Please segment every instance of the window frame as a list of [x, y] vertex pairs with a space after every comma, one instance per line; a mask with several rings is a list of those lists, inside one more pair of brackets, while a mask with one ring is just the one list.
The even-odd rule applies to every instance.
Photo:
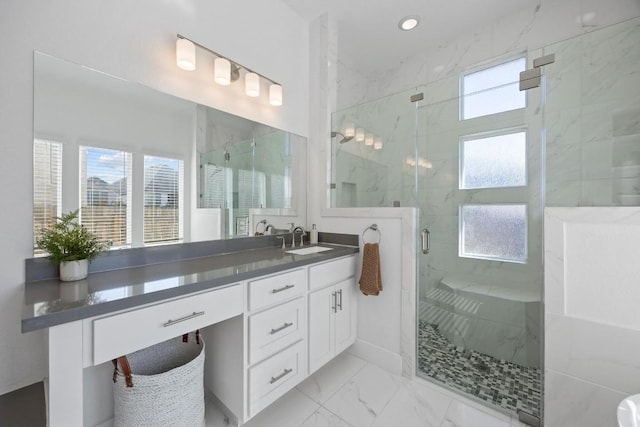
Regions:
[[527, 91], [523, 91], [525, 99], [523, 107], [507, 110], [505, 110], [473, 117], [465, 118], [464, 111], [465, 97], [501, 88], [519, 82], [519, 78], [513, 82], [512, 82], [489, 88], [469, 94], [465, 94], [465, 79], [467, 76], [512, 62], [520, 60], [524, 60], [525, 66], [525, 71], [528, 64], [528, 58], [525, 52], [519, 55], [504, 58], [471, 68], [460, 74], [459, 79], [459, 100], [459, 121], [465, 121], [484, 118], [498, 114], [526, 109], [529, 103]]
[[[495, 202], [497, 203], [460, 203], [458, 211], [458, 227], [459, 231], [458, 236], [458, 256], [462, 258], [480, 260], [484, 260], [510, 263], [515, 264], [527, 264], [529, 256], [529, 204], [525, 202], [517, 203], [519, 202], [507, 203]], [[464, 207], [468, 207], [471, 206], [480, 206], [484, 207], [499, 206], [524, 206], [524, 254], [522, 259], [510, 258], [504, 258], [493, 256], [485, 256], [477, 254], [465, 253], [464, 250], [464, 240], [465, 232], [464, 228], [463, 211]]]
[[[528, 159], [529, 149], [529, 130], [527, 125], [512, 127], [465, 135], [459, 137], [458, 156], [458, 190], [462, 191], [475, 190], [495, 190], [519, 188], [526, 188], [529, 183], [529, 163]], [[490, 187], [463, 187], [464, 159], [464, 152], [463, 148], [465, 142], [490, 138], [500, 136], [515, 134], [524, 133], [525, 140], [524, 142], [525, 148], [524, 181], [524, 185], [514, 185]]]

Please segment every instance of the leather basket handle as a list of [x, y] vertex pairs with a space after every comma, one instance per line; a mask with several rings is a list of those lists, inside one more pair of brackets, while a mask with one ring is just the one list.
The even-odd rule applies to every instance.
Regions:
[[115, 384], [117, 380], [118, 364], [119, 362], [122, 372], [125, 377], [126, 387], [130, 388], [134, 386], [133, 385], [132, 376], [130, 366], [128, 360], [126, 356], [122, 356], [115, 359], [113, 359], [112, 362], [114, 366], [113, 381]]

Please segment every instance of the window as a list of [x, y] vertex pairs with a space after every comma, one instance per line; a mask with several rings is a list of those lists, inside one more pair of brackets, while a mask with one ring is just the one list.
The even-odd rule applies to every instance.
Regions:
[[460, 244], [459, 256], [464, 257], [518, 262], [525, 263], [527, 258], [527, 223], [526, 204], [505, 204], [503, 205], [462, 205], [460, 209]]
[[[33, 171], [33, 224], [34, 246], [40, 231], [44, 228], [49, 228], [55, 224], [56, 220], [61, 214], [62, 180], [61, 181], [62, 161], [62, 143], [54, 141], [35, 139], [34, 144]], [[43, 252], [36, 249], [33, 254], [42, 254]]]
[[526, 186], [526, 131], [519, 131], [478, 138], [463, 138], [460, 144], [460, 189], [473, 189]]
[[152, 156], [144, 156], [144, 244], [175, 242], [183, 239], [183, 219], [181, 214], [183, 205], [183, 161], [179, 160]]
[[469, 74], [463, 75], [461, 81], [462, 90], [461, 103], [461, 118], [465, 120], [488, 115], [522, 108], [526, 107], [526, 99], [525, 92], [519, 90], [519, 73], [525, 70], [527, 60], [523, 57]]
[[131, 153], [113, 150], [80, 146], [81, 205], [80, 218], [82, 224], [101, 239], [108, 242], [112, 246], [125, 246], [131, 244]]

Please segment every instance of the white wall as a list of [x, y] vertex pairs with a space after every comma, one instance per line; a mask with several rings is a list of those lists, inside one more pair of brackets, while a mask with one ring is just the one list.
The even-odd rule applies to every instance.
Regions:
[[549, 427], [595, 427], [616, 425], [616, 410], [620, 401], [627, 396], [640, 393], [640, 317], [638, 313], [640, 266], [638, 262], [638, 242], [640, 238], [640, 207], [626, 208], [546, 208], [545, 220], [545, 425]]
[[[130, 80], [140, 82], [153, 88], [301, 135], [308, 135], [308, 24], [277, 0], [252, 1], [250, 14], [246, 2], [193, 0], [85, 1], [27, 2], [19, 0], [4, 0], [0, 6], [0, 36], [5, 42], [0, 80], [0, 181], [10, 186], [5, 195], [5, 209], [0, 213], [1, 233], [4, 243], [0, 249], [0, 341], [0, 394], [42, 379], [46, 374], [46, 339], [42, 332], [21, 333], [20, 328], [24, 273], [24, 259], [32, 256], [31, 244], [32, 184], [33, 51], [37, 50]], [[211, 77], [211, 58], [198, 52], [199, 69], [191, 73], [178, 69], [175, 64], [175, 33], [181, 33], [281, 83], [284, 89], [284, 105], [278, 108], [270, 107], [265, 95], [256, 100], [245, 97], [239, 85], [224, 87], [213, 84]]]

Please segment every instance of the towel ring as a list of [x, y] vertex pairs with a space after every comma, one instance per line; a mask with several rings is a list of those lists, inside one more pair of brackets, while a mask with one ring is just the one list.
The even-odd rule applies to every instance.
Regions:
[[[363, 231], [362, 236], [363, 243], [378, 243], [378, 245], [381, 241], [381, 233], [379, 229], [378, 228], [377, 224], [372, 224], [372, 225], [368, 227]], [[378, 233], [378, 238], [377, 242], [366, 242], [365, 240], [365, 236], [367, 232], [367, 231], [372, 230]]]

